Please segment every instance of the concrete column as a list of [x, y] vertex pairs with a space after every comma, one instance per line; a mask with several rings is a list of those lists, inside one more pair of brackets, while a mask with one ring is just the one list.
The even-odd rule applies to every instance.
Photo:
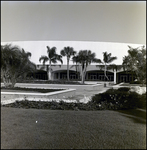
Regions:
[[114, 84], [116, 84], [116, 70], [114, 70]]

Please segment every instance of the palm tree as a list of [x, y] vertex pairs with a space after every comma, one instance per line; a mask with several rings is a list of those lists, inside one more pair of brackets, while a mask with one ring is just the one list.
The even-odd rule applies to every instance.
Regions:
[[76, 65], [73, 65], [69, 68], [75, 67], [76, 73], [78, 77], [80, 74], [80, 70], [79, 72], [80, 68], [80, 63], [78, 61], [78, 55], [74, 56], [72, 58], [73, 63], [76, 63]]
[[75, 52], [73, 48], [68, 46], [69, 47], [63, 47], [65, 48], [61, 50], [60, 53], [62, 56], [66, 56], [67, 58], [67, 79], [69, 82], [69, 61], [72, 55], [73, 57], [76, 53], [76, 50]]
[[[103, 52], [103, 62], [102, 62], [104, 65], [104, 69], [105, 67], [104, 71], [105, 79], [106, 77], [108, 81], [109, 79], [107, 76], [106, 71], [107, 73], [107, 68], [108, 64], [117, 59], [117, 57], [113, 57], [111, 56], [112, 54], [111, 53]], [[102, 67], [103, 67], [103, 66], [102, 65]]]
[[28, 52], [29, 53], [25, 52], [22, 48], [22, 50], [17, 46], [12, 46], [11, 44], [7, 44], [3, 46], [1, 46], [1, 76], [3, 80], [5, 87], [14, 87], [14, 86], [17, 81], [18, 77], [22, 76], [26, 76], [27, 73], [31, 71], [35, 71], [36, 69], [36, 65], [29, 60], [28, 55], [30, 56], [32, 54]]
[[46, 62], [49, 61], [49, 69], [47, 65], [48, 80], [52, 80], [52, 76], [51, 75], [52, 71], [51, 64], [53, 63], [57, 63], [57, 61], [61, 61], [59, 62], [63, 63], [62, 58], [62, 56], [57, 54], [56, 51], [56, 47], [49, 48], [51, 47], [47, 46], [47, 52], [48, 56], [41, 56], [39, 59], [40, 62], [43, 61], [43, 65], [45, 65]]
[[144, 45], [143, 47], [142, 45], [141, 50], [138, 51], [137, 58], [137, 62], [135, 71], [137, 76], [138, 80], [142, 82], [142, 85], [146, 83], [146, 63], [147, 65], [146, 56], [146, 49]]
[[82, 84], [84, 84], [85, 78], [87, 67], [89, 65], [93, 62], [94, 63], [101, 63], [101, 60], [96, 58], [96, 54], [91, 52], [91, 50], [80, 50], [78, 54], [77, 55], [73, 57], [73, 62], [75, 62], [81, 64], [81, 73], [80, 71], [81, 76]]
[[[24, 79], [25, 78], [29, 72], [34, 72], [34, 70], [36, 70], [36, 65], [32, 62], [30, 60], [31, 55], [33, 55], [29, 52], [25, 52], [25, 51], [22, 47], [22, 52], [21, 50], [22, 56], [22, 61], [18, 68], [19, 75], [20, 73]], [[21, 69], [19, 68], [23, 68], [23, 70]], [[33, 67], [34, 69], [32, 69]]]
[[123, 57], [123, 61], [122, 66], [123, 64], [123, 69], [126, 71], [130, 71], [131, 72], [132, 80], [133, 82], [133, 73], [134, 75], [136, 68], [137, 70], [136, 66], [137, 68], [137, 60], [138, 48], [134, 49], [130, 46], [128, 46], [129, 48], [128, 52], [128, 56], [125, 56]]

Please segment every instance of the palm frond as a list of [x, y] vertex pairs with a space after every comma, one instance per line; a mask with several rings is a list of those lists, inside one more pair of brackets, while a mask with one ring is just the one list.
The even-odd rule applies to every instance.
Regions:
[[62, 56], [66, 56], [65, 51], [64, 49], [60, 51], [60, 53]]
[[57, 63], [57, 59], [54, 57], [55, 58], [51, 58], [51, 62], [53, 63]]
[[94, 58], [93, 61], [93, 62], [98, 63], [102, 63], [101, 59]]
[[42, 60], [44, 65], [48, 60], [49, 62], [49, 58], [46, 56], [41, 56], [39, 59], [40, 63]]
[[111, 63], [113, 61], [117, 59], [117, 57], [110, 57], [107, 63]]
[[49, 48], [51, 47], [47, 46], [47, 50], [48, 58], [51, 59], [56, 53], [56, 47]]
[[57, 60], [61, 62], [63, 64], [62, 56], [57, 54], [55, 55]]
[[77, 51], [74, 51], [73, 47], [66, 46], [68, 47], [63, 47], [65, 48], [61, 50], [60, 53], [62, 56], [67, 56], [65, 57], [69, 58], [77, 53], [75, 52]]

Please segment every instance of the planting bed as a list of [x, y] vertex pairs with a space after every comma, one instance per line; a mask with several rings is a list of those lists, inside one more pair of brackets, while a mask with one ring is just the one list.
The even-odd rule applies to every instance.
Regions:
[[9, 88], [1, 87], [1, 92], [22, 92], [20, 93], [24, 92], [22, 93], [30, 92], [31, 94], [31, 92], [35, 93], [33, 92], [38, 93], [47, 93], [51, 92], [65, 90], [63, 89], [45, 89], [41, 88], [43, 89], [35, 88], [27, 88], [19, 87]]

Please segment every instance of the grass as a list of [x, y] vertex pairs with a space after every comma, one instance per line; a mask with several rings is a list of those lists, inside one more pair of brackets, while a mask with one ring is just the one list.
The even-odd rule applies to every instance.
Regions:
[[[146, 124], [145, 117], [140, 117], [147, 112], [138, 113], [138, 110], [131, 110], [131, 113], [124, 111], [112, 111], [108, 110], [102, 111], [83, 111], [53, 110], [29, 109], [1, 107], [1, 149], [146, 149]], [[139, 113], [141, 115], [135, 115]]]
[[18, 91], [22, 92], [29, 91], [29, 92], [33, 92], [46, 93], [58, 91], [64, 90], [62, 89], [45, 89], [31, 88], [25, 88], [19, 87], [9, 88], [1, 87], [1, 91], [4, 92], [14, 92], [12, 91], [16, 92], [16, 91], [20, 92]]

